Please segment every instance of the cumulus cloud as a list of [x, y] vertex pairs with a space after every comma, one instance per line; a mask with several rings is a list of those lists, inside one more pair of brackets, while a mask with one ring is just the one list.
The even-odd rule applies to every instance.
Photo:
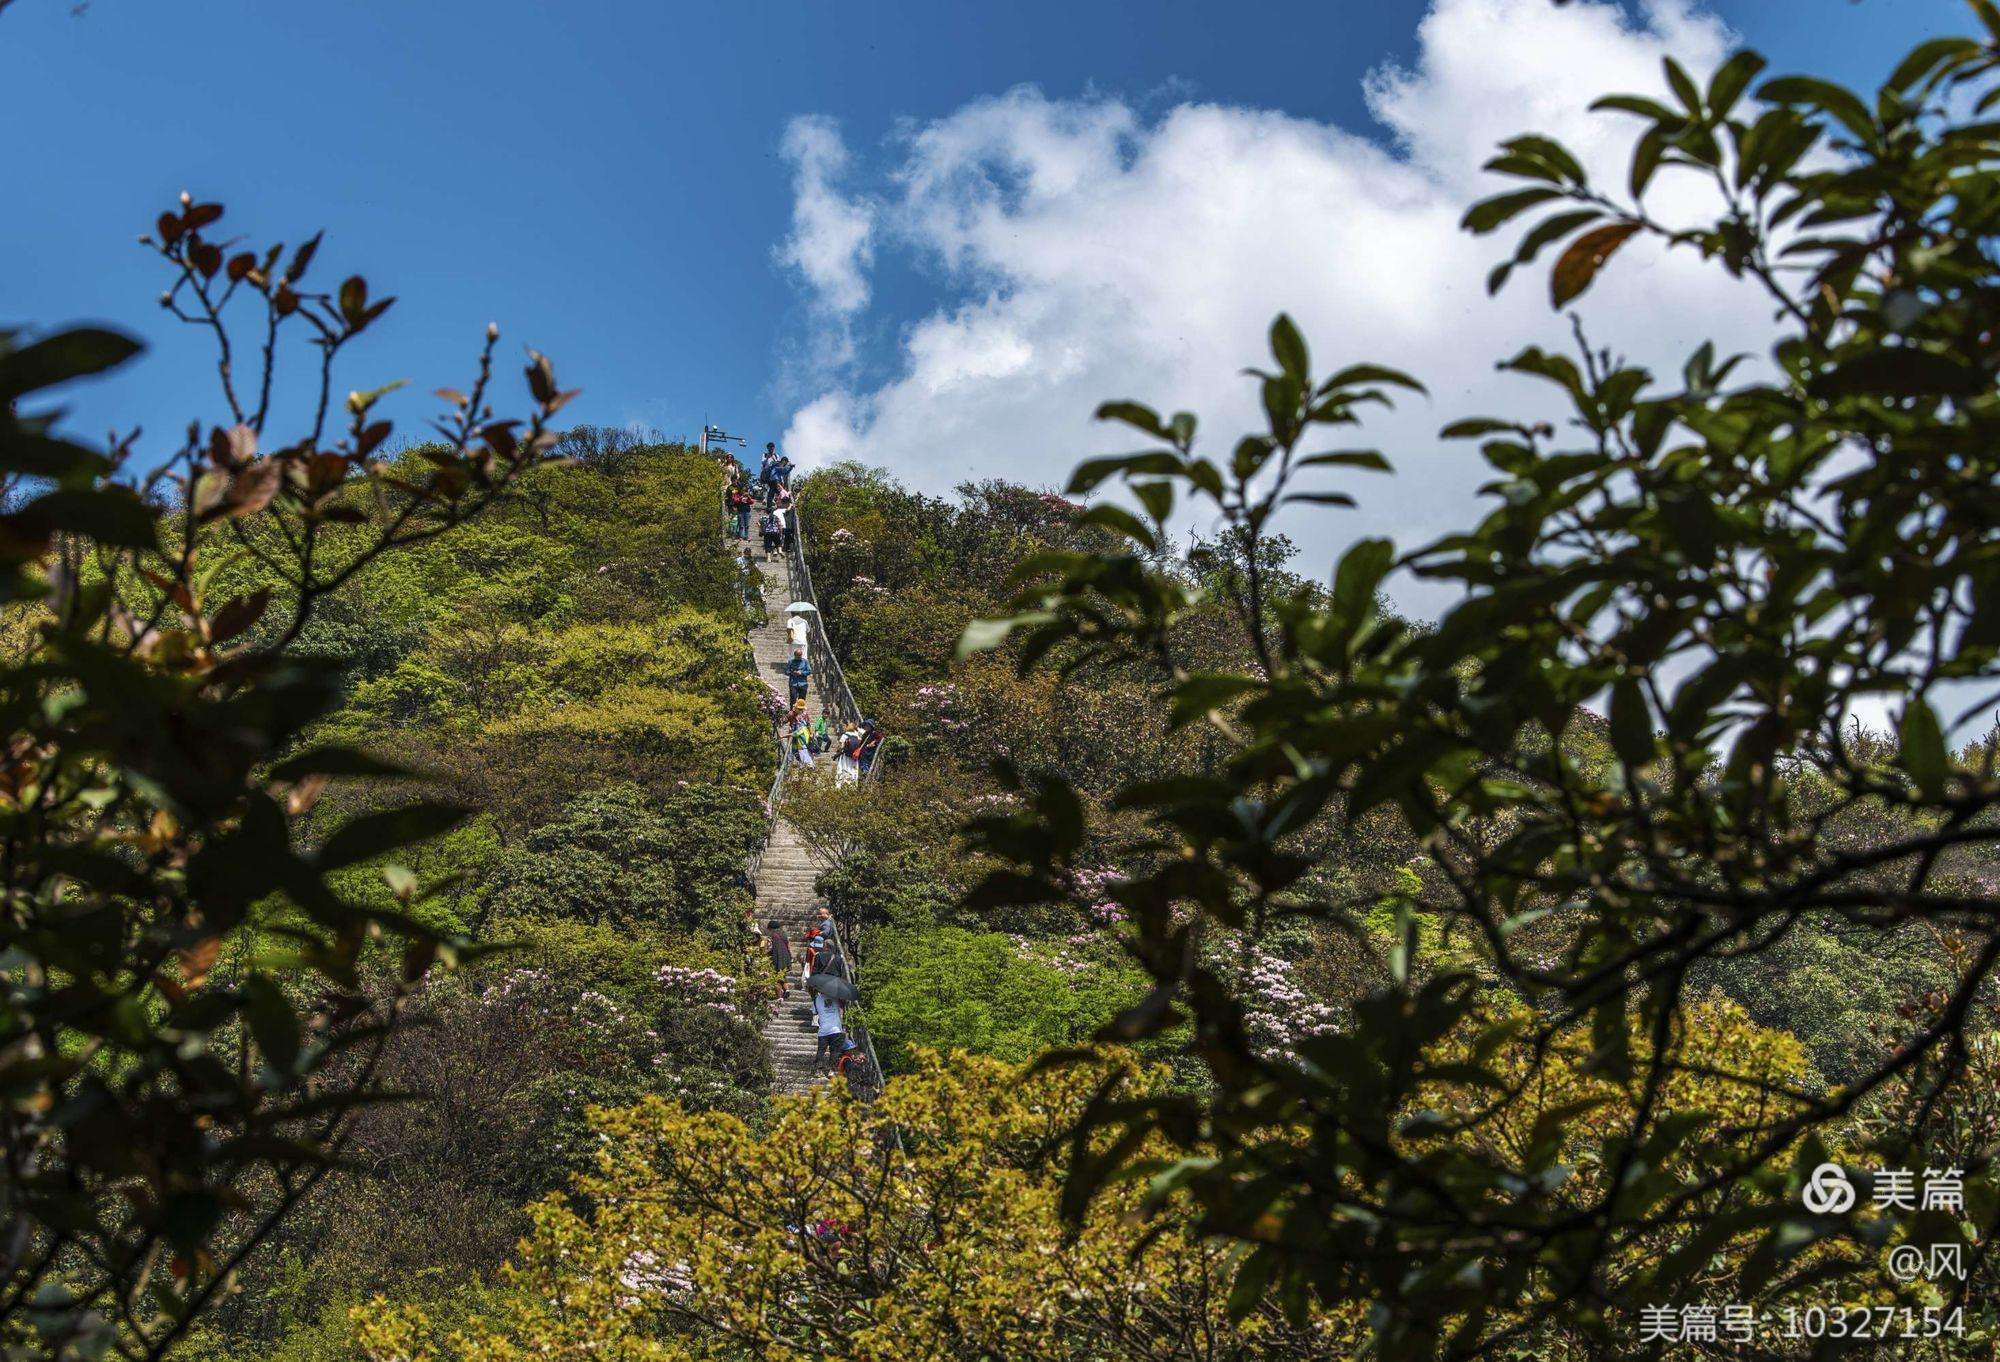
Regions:
[[872, 258], [873, 212], [866, 204], [843, 193], [838, 184], [849, 163], [849, 153], [835, 121], [822, 116], [805, 116], [790, 121], [780, 151], [792, 168], [794, 202], [791, 231], [777, 249], [778, 262], [794, 270], [806, 288], [814, 330], [810, 362], [824, 374], [840, 370], [853, 356], [849, 321], [866, 307], [871, 296], [867, 274]]
[[[1120, 396], [1201, 414], [1209, 446], [1223, 449], [1258, 422], [1255, 392], [1238, 373], [1263, 357], [1270, 318], [1288, 310], [1310, 340], [1320, 368], [1368, 358], [1421, 376], [1434, 394], [1369, 427], [1399, 475], [1346, 486], [1361, 498], [1361, 512], [1321, 514], [1288, 526], [1316, 572], [1352, 537], [1388, 533], [1410, 544], [1466, 522], [1484, 474], [1475, 454], [1436, 443], [1437, 427], [1462, 415], [1549, 410], [1530, 385], [1494, 374], [1494, 362], [1527, 344], [1568, 345], [1568, 323], [1550, 313], [1541, 277], [1524, 275], [1496, 301], [1486, 298], [1483, 279], [1511, 241], [1467, 236], [1456, 225], [1468, 203], [1500, 187], [1477, 170], [1499, 138], [1530, 129], [1565, 139], [1595, 171], [1618, 175], [1631, 130], [1585, 106], [1606, 90], [1657, 92], [1663, 53], [1705, 72], [1727, 55], [1730, 37], [1716, 22], [1671, 0], [1656, 0], [1636, 18], [1608, 2], [1550, 6], [1546, 0], [1436, 0], [1420, 25], [1413, 64], [1371, 74], [1366, 95], [1380, 128], [1352, 131], [1267, 109], [1186, 101], [1148, 118], [1118, 98], [1055, 99], [1023, 87], [907, 128], [892, 145], [867, 211], [828, 188], [846, 154], [830, 124], [794, 125], [801, 192], [788, 258], [829, 308], [865, 311], [869, 249], [906, 255], [945, 300], [901, 325], [893, 357], [867, 382], [833, 371], [794, 415], [785, 443], [804, 465], [861, 456], [930, 491], [987, 475], [1058, 484], [1078, 458], [1128, 445], [1090, 419], [1099, 401]], [[1702, 338], [1751, 349], [1769, 332], [1769, 305], [1708, 267], [1634, 244], [1586, 300], [1593, 339], [1641, 361], [1673, 366]], [[1442, 602], [1408, 582], [1395, 589], [1405, 605], [1428, 611]], [[1664, 211], [1697, 207], [1698, 191], [1666, 189]]]

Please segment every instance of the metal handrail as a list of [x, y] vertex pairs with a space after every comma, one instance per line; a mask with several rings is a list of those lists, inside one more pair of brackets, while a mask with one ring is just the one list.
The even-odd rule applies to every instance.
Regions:
[[[806, 536], [797, 501], [790, 509], [793, 531], [787, 561], [791, 574], [794, 600], [802, 600], [814, 606], [813, 623], [808, 635], [808, 655], [821, 690], [823, 705], [830, 693], [842, 722], [859, 725], [863, 717], [849, 687], [841, 664], [827, 632], [805, 553]], [[877, 774], [885, 759], [884, 748], [879, 743], [869, 765], [858, 774], [865, 781]], [[834, 685], [830, 689], [823, 678], [833, 677]]]

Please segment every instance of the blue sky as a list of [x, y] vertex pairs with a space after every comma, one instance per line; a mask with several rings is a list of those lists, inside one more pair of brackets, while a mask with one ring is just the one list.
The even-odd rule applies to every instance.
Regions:
[[[154, 351], [132, 371], [80, 395], [79, 423], [92, 431], [143, 423], [155, 442], [214, 409], [200, 341], [153, 306], [163, 275], [133, 239], [182, 187], [229, 204], [228, 224], [263, 241], [328, 229], [317, 272], [323, 284], [355, 269], [401, 300], [343, 371], [347, 387], [407, 377], [416, 392], [461, 382], [485, 321], [553, 355], [564, 383], [583, 386], [576, 419], [692, 433], [705, 416], [760, 440], [779, 436], [822, 377], [798, 371], [816, 325], [799, 282], [773, 260], [792, 223], [794, 176], [778, 151], [790, 119], [813, 114], [834, 118], [870, 194], [894, 193], [899, 128], [921, 128], [1025, 83], [1056, 101], [1113, 101], [1144, 120], [1189, 100], [1276, 112], [1381, 139], [1362, 89], [1370, 70], [1413, 62], [1426, 5], [1395, 0], [1313, 0], [1296, 3], [844, 3], [760, 4], [438, 0], [325, 4], [94, 0], [77, 16], [68, 0], [18, 0], [0, 19], [0, 88], [13, 194], [0, 223], [0, 322], [106, 319], [145, 335]], [[1917, 37], [1961, 22], [1951, 0], [1731, 0], [1705, 8], [1780, 64], [1863, 81]], [[865, 393], [912, 323], [994, 284], [884, 247], [873, 265], [870, 307], [853, 327], [860, 355], [837, 380]], [[405, 393], [392, 411], [409, 430], [429, 404]]]

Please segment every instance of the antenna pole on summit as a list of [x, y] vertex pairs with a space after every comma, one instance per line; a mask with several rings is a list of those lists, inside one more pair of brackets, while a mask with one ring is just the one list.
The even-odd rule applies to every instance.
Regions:
[[702, 430], [701, 449], [704, 454], [708, 453], [712, 444], [724, 444], [733, 443], [739, 445], [748, 444], [744, 437], [730, 434], [718, 427], [705, 422]]

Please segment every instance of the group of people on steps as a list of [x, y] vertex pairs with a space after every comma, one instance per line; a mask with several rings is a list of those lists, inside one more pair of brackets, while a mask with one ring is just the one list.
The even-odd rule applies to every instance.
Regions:
[[[778, 974], [780, 1003], [789, 999], [795, 964], [798, 984], [811, 994], [810, 1026], [816, 1035], [815, 1070], [823, 1077], [845, 1077], [852, 1086], [864, 1086], [869, 1081], [867, 1052], [847, 1031], [844, 1002], [827, 991], [829, 978], [852, 988], [829, 908], [818, 907], [795, 949], [780, 920], [772, 918], [758, 935], [760, 953], [766, 955]], [[781, 723], [793, 761], [809, 767], [828, 752], [834, 754], [836, 782], [855, 783], [875, 762], [883, 737], [874, 720], [850, 721], [835, 735], [823, 715], [812, 717], [807, 709], [812, 673], [809, 648], [811, 624], [806, 614], [794, 613], [787, 621], [790, 656], [785, 665], [790, 704]], [[762, 508], [758, 523], [766, 561], [794, 547], [797, 530], [791, 481], [794, 467], [790, 459], [777, 453], [774, 442], [766, 444], [755, 479], [732, 457], [725, 455], [725, 503], [735, 539], [749, 544], [751, 517]]]
[[812, 767], [829, 754], [833, 756], [836, 785], [848, 785], [857, 782], [871, 768], [879, 753], [883, 737], [880, 726], [872, 719], [848, 720], [837, 732], [828, 724], [824, 714], [816, 717], [809, 714], [804, 696], [796, 694], [784, 722], [791, 759], [798, 765]]
[[735, 458], [724, 456], [730, 480], [724, 495], [735, 539], [749, 543], [751, 517], [762, 504], [758, 527], [767, 561], [778, 553], [789, 551], [797, 537], [791, 486], [793, 465], [789, 458], [777, 453], [773, 442], [767, 442], [754, 482]]
[[796, 963], [798, 984], [811, 994], [810, 1026], [816, 1034], [815, 1071], [819, 1076], [845, 1078], [852, 1087], [864, 1087], [870, 1076], [865, 1048], [847, 1031], [844, 1002], [827, 990], [826, 979], [845, 982], [849, 977], [828, 907], [821, 905], [809, 921], [796, 953], [781, 921], [772, 918], [765, 926], [762, 946], [778, 976], [780, 1003], [789, 1000]]

